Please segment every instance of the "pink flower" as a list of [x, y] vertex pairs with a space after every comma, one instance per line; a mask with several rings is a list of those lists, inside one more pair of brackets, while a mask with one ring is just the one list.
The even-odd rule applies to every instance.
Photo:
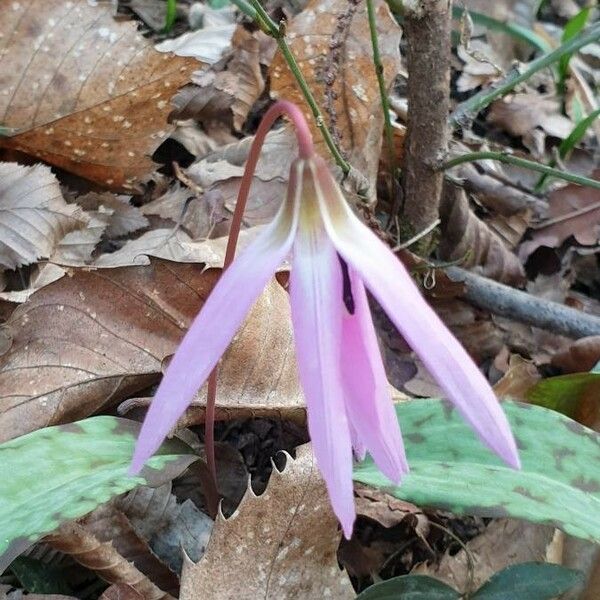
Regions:
[[291, 253], [290, 297], [299, 375], [308, 408], [308, 426], [317, 463], [324, 478], [334, 510], [347, 537], [351, 536], [355, 515], [352, 478], [352, 447], [361, 456], [367, 450], [383, 473], [397, 484], [409, 470], [365, 291], [365, 285], [437, 381], [449, 399], [483, 442], [508, 464], [519, 469], [517, 449], [506, 418], [490, 386], [476, 365], [420, 294], [410, 275], [389, 249], [352, 212], [324, 160], [314, 154], [305, 123], [295, 106], [280, 102], [271, 111], [288, 112], [299, 129], [300, 155], [291, 165], [287, 196], [273, 222], [224, 272], [184, 338], [161, 383], [143, 424], [131, 467], [136, 472], [158, 448], [218, 362], [252, 306], [280, 263]]

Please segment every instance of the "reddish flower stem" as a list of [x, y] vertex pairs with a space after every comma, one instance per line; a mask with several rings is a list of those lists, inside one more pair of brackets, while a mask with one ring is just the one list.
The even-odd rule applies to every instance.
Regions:
[[[314, 153], [314, 149], [312, 137], [308, 124], [300, 108], [289, 101], [281, 100], [272, 105], [265, 114], [257, 130], [250, 150], [241, 182], [236, 205], [233, 215], [225, 256], [223, 270], [227, 269], [233, 261], [235, 254], [243, 217], [254, 173], [265, 137], [275, 121], [282, 115], [286, 115], [294, 124], [298, 145], [298, 151], [300, 158], [310, 158]], [[205, 449], [207, 465], [215, 488], [207, 493], [207, 500], [210, 512], [216, 515], [218, 508], [218, 499], [215, 454], [214, 429], [218, 366], [213, 369], [208, 381], [208, 385], [205, 418]]]

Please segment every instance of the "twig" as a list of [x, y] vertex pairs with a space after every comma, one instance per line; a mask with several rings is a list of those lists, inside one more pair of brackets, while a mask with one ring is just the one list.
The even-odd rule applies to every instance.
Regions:
[[289, 68], [297, 82], [308, 105], [311, 110], [317, 126], [320, 130], [327, 145], [336, 163], [342, 170], [344, 174], [350, 173], [350, 166], [345, 160], [335, 142], [312, 93], [286, 40], [285, 35], [285, 27], [283, 22], [278, 26], [270, 17], [258, 0], [249, 0], [255, 12], [255, 19], [264, 32], [274, 38]]
[[563, 44], [553, 51], [546, 54], [531, 62], [526, 70], [521, 72], [515, 69], [500, 83], [496, 85], [491, 89], [483, 90], [458, 106], [449, 118], [451, 126], [464, 126], [482, 110], [495, 100], [507, 94], [518, 85], [528, 80], [535, 73], [554, 64], [564, 56], [575, 53], [583, 47], [600, 39], [600, 23], [590, 27], [587, 31]]
[[[380, 54], [377, 27], [375, 10], [373, 0], [367, 0], [367, 11], [373, 51], [373, 61], [379, 89], [380, 98], [384, 119], [384, 130], [391, 173], [391, 198], [394, 203], [397, 196], [397, 188], [396, 169], [395, 152], [393, 140], [393, 130], [390, 115], [390, 106], [384, 78], [384, 69]], [[391, 217], [398, 209], [392, 211]]]
[[527, 293], [496, 282], [458, 267], [453, 266], [445, 269], [446, 274], [454, 281], [461, 281], [465, 283], [466, 287], [464, 298], [473, 304], [492, 313], [575, 339], [595, 335], [600, 335], [600, 318], [595, 316], [555, 302], [533, 296]]
[[530, 225], [531, 229], [542, 229], [574, 218], [588, 213], [589, 212], [600, 210], [600, 200], [589, 205], [576, 210], [571, 211], [567, 213], [544, 221], [539, 223]]
[[441, 220], [438, 218], [423, 230], [408, 240], [393, 247], [391, 251], [396, 252], [402, 249], [407, 249], [415, 243], [430, 233], [440, 224]]
[[441, 165], [440, 170], [443, 171], [467, 162], [475, 162], [481, 160], [493, 160], [517, 166], [549, 175], [553, 177], [583, 186], [591, 187], [596, 189], [600, 189], [600, 181], [553, 168], [533, 161], [517, 157], [505, 152], [482, 151], [478, 152], [468, 153], [454, 158]]
[[[448, 133], [447, 117], [449, 110], [450, 68], [450, 44], [451, 22], [448, 0], [421, 0], [417, 2], [404, 3], [404, 26], [407, 42], [408, 96], [408, 117], [403, 175], [404, 206], [402, 213], [408, 227], [401, 237], [410, 237], [423, 230], [438, 218], [444, 174], [435, 167], [447, 155]], [[431, 236], [421, 239], [416, 252], [423, 255], [428, 253]]]

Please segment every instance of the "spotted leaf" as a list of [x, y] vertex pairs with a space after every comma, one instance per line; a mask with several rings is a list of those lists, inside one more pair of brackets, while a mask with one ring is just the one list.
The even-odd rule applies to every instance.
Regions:
[[129, 477], [127, 473], [139, 427], [136, 422], [109, 416], [98, 416], [67, 425], [44, 428], [0, 445], [0, 479], [2, 486], [0, 497], [0, 573], [17, 556], [32, 543], [64, 522], [82, 516], [113, 497], [143, 484], [154, 486], [162, 485], [175, 477], [197, 458], [185, 444], [173, 439], [164, 444], [157, 454], [149, 460], [139, 476]]
[[429, 399], [403, 403], [397, 407], [397, 415], [402, 427], [410, 470], [400, 486], [394, 486], [377, 470], [370, 458], [356, 467], [353, 477], [356, 481], [384, 489], [395, 496], [422, 506], [433, 506], [461, 514], [473, 514], [491, 517], [512, 517], [555, 526], [576, 537], [600, 542], [600, 435], [559, 413], [540, 407], [510, 402], [503, 405], [518, 444], [523, 470], [517, 471], [506, 466], [479, 441], [455, 411], [442, 401]]

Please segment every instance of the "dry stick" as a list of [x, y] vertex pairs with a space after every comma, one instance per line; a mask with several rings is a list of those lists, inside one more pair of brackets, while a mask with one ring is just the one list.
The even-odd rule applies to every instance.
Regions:
[[[253, 140], [250, 150], [241, 182], [237, 200], [232, 219], [225, 255], [223, 270], [227, 269], [233, 261], [242, 224], [242, 220], [254, 173], [260, 154], [260, 150], [266, 136], [275, 121], [282, 115], [286, 115], [294, 122], [298, 144], [298, 150], [300, 158], [309, 158], [314, 152], [312, 138], [309, 128], [299, 108], [291, 102], [285, 101], [278, 101], [268, 109], [260, 123]], [[216, 490], [217, 488], [214, 433], [215, 412], [217, 388], [218, 366], [216, 366], [209, 376], [208, 383], [205, 418], [205, 444], [206, 462]], [[209, 510], [215, 514], [219, 506], [209, 506]]]
[[595, 316], [555, 302], [533, 296], [527, 293], [496, 282], [458, 267], [453, 266], [444, 269], [452, 280], [464, 282], [466, 286], [464, 298], [474, 305], [498, 315], [575, 339], [595, 335], [600, 335], [600, 318]]
[[[403, 181], [404, 201], [403, 214], [410, 229], [403, 237], [411, 236], [424, 229], [439, 217], [439, 206], [444, 176], [436, 167], [447, 153], [450, 76], [450, 41], [451, 25], [449, 0], [412, 0], [404, 2], [404, 29], [407, 41], [408, 93], [408, 120], [405, 144], [405, 160]], [[427, 253], [431, 235], [420, 241], [417, 253], [422, 254]]]

